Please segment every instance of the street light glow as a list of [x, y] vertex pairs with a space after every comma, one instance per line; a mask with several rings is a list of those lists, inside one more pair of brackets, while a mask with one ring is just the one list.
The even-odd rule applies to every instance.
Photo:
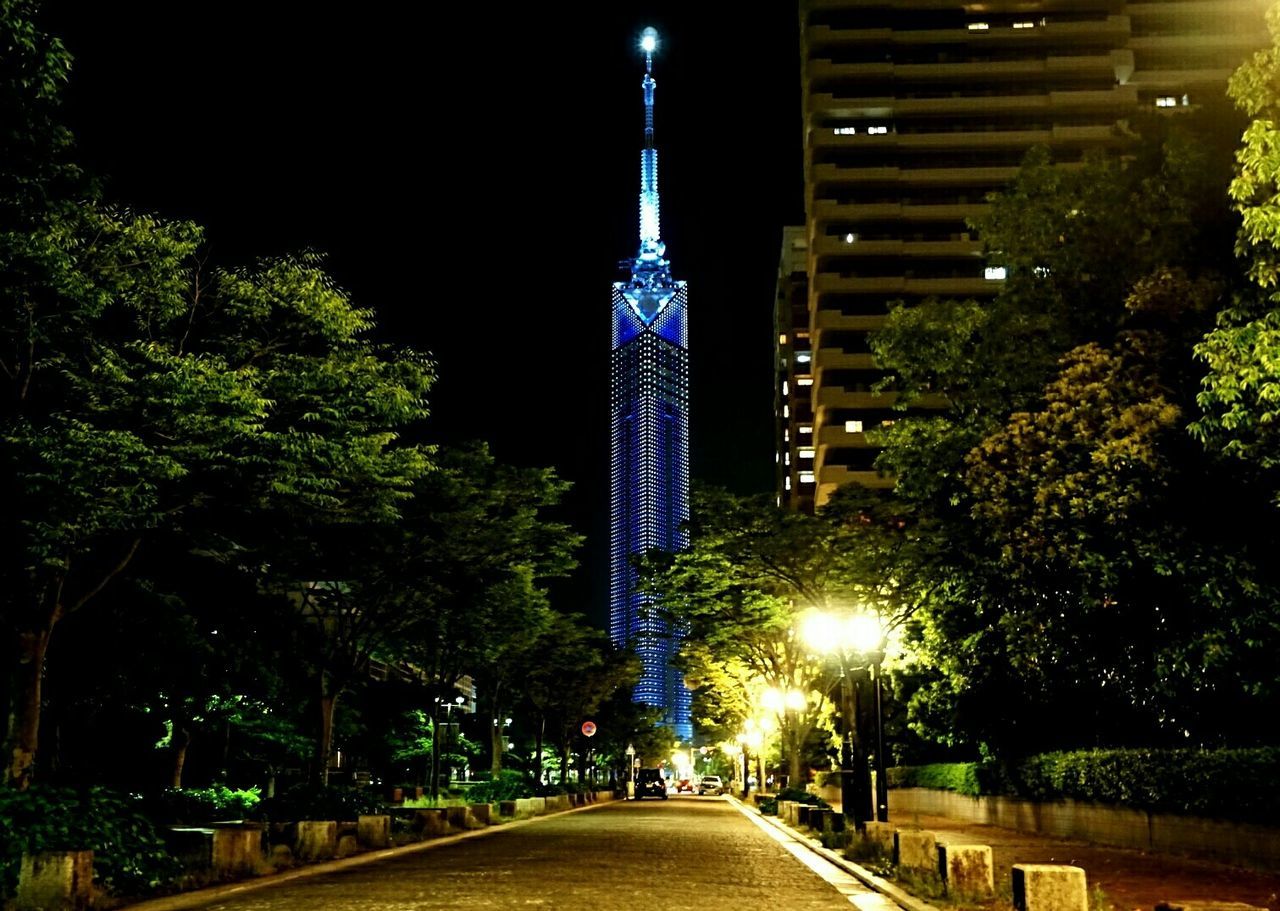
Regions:
[[648, 27], [643, 31], [641, 41], [641, 49], [647, 54], [651, 54], [656, 50], [657, 36], [656, 28]]
[[819, 653], [825, 654], [848, 651], [871, 652], [883, 649], [884, 631], [877, 615], [870, 612], [861, 612], [844, 616], [815, 610], [803, 619], [800, 632], [804, 643]]

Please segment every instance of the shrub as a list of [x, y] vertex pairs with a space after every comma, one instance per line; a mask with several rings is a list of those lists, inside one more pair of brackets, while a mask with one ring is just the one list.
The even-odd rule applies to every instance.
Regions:
[[145, 894], [170, 882], [181, 873], [177, 861], [169, 855], [153, 823], [140, 812], [138, 801], [120, 793], [103, 788], [76, 789], [36, 786], [24, 791], [0, 790], [0, 895], [13, 895], [23, 853], [93, 849], [95, 879], [110, 892], [124, 896]]
[[171, 824], [194, 825], [212, 822], [246, 818], [260, 800], [259, 789], [237, 790], [221, 785], [214, 785], [207, 788], [167, 789], [157, 796], [144, 800], [143, 810], [156, 821]]
[[467, 793], [467, 801], [474, 803], [489, 803], [526, 798], [535, 796], [532, 788], [522, 773], [504, 770], [498, 779], [480, 782], [472, 785]]
[[777, 815], [777, 798], [764, 798], [759, 803], [759, 810], [762, 815]]
[[792, 801], [809, 805], [824, 807], [831, 806], [825, 800], [800, 788], [789, 787], [784, 789], [776, 795], [775, 801]]
[[1009, 765], [990, 763], [952, 763], [890, 769], [888, 775], [890, 787], [927, 787], [951, 790], [971, 796], [1003, 794], [1041, 801], [1068, 799], [1130, 807], [1141, 810], [1204, 816], [1231, 820], [1270, 823], [1280, 814], [1280, 748], [1257, 748], [1232, 750], [1127, 749], [1060, 752], [1037, 755]]
[[290, 787], [275, 797], [262, 800], [250, 812], [253, 818], [279, 822], [306, 820], [352, 820], [363, 814], [379, 812], [381, 808], [380, 802], [375, 795], [366, 790], [344, 787], [301, 784]]

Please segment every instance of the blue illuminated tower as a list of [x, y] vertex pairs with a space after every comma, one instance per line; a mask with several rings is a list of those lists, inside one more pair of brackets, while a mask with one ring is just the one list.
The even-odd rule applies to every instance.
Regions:
[[683, 525], [689, 514], [687, 283], [673, 279], [660, 235], [657, 149], [654, 145], [652, 54], [656, 46], [656, 31], [646, 28], [641, 45], [646, 55], [646, 72], [642, 83], [645, 109], [644, 148], [641, 155], [640, 242], [629, 280], [612, 285], [611, 421], [611, 638], [617, 645], [630, 644], [641, 658], [643, 673], [633, 698], [664, 710], [664, 723], [685, 741], [692, 736], [689, 692], [670, 662], [678, 647], [679, 631], [648, 609], [651, 600], [637, 593], [630, 556], [656, 549], [674, 552], [686, 544]]

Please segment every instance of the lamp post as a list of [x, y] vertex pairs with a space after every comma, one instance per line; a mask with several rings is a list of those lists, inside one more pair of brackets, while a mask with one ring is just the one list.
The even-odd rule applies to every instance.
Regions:
[[881, 711], [880, 664], [883, 658], [884, 633], [877, 616], [868, 612], [831, 614], [815, 611], [806, 617], [801, 634], [806, 643], [818, 653], [835, 655], [840, 665], [842, 688], [841, 716], [843, 723], [841, 793], [842, 809], [847, 818], [852, 818], [857, 829], [861, 830], [873, 815], [869, 812], [871, 799], [864, 749], [859, 747], [858, 696], [852, 676], [851, 657], [860, 654], [867, 657], [874, 691], [873, 697], [876, 726], [876, 819], [887, 822], [887, 784], [884, 771]]
[[634, 799], [635, 781], [635, 761], [636, 751], [633, 744], [629, 743], [625, 752], [628, 764], [628, 774], [626, 782], [627, 798]]

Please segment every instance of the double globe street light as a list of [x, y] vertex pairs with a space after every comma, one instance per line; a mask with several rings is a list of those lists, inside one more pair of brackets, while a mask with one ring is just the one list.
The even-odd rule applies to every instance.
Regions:
[[841, 678], [841, 702], [840, 713], [844, 732], [841, 748], [841, 795], [842, 811], [860, 830], [871, 816], [868, 804], [871, 796], [867, 780], [865, 753], [859, 745], [858, 718], [858, 696], [851, 672], [868, 667], [873, 689], [872, 697], [875, 717], [875, 818], [880, 821], [888, 820], [887, 792], [883, 747], [881, 666], [884, 656], [885, 634], [878, 616], [870, 612], [826, 612], [814, 610], [803, 619], [800, 631], [804, 643], [816, 653], [835, 657], [839, 663]]

